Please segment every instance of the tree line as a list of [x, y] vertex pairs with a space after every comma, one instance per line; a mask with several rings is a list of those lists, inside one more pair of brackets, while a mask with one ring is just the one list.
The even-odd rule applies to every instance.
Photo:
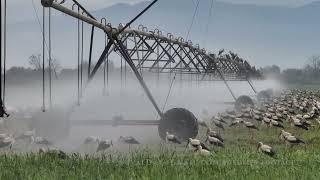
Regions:
[[[43, 62], [41, 54], [32, 54], [28, 59], [28, 67], [16, 66], [11, 67], [11, 68], [6, 71], [6, 79], [8, 84], [19, 85], [26, 83], [29, 83], [33, 81], [38, 81], [42, 79]], [[58, 59], [53, 57], [50, 62], [48, 58], [47, 60], [46, 58], [45, 64], [45, 68], [44, 68], [46, 75], [48, 79], [49, 69], [51, 66], [51, 74], [53, 79], [63, 79], [74, 78], [74, 76], [76, 76], [78, 71], [78, 67], [72, 68], [67, 68], [63, 67]], [[86, 77], [88, 68], [89, 65], [87, 61], [84, 61], [82, 65], [82, 66], [84, 77]], [[109, 71], [112, 72], [116, 70], [112, 61], [109, 61]]]
[[300, 68], [290, 68], [282, 70], [281, 69], [280, 67], [276, 65], [268, 66], [261, 68], [260, 69], [261, 74], [262, 73], [264, 77], [269, 78], [273, 78], [280, 79], [282, 82], [290, 84], [316, 84], [320, 83], [320, 55], [314, 55], [309, 58], [304, 66]]
[[[320, 83], [320, 55], [314, 55], [308, 59], [306, 63], [303, 67], [299, 68], [291, 68], [282, 70], [278, 65], [267, 66], [259, 69], [259, 70], [265, 78], [270, 78], [279, 79], [285, 83], [292, 84], [316, 84]], [[29, 67], [14, 66], [6, 71], [7, 83], [18, 84], [28, 83], [33, 80], [41, 80], [42, 76], [42, 58], [41, 54], [32, 54], [28, 59]], [[65, 68], [61, 65], [60, 61], [56, 58], [52, 58], [50, 63], [51, 69], [52, 77], [56, 79], [65, 79], [72, 78], [77, 74], [78, 68]], [[111, 73], [118, 70], [114, 65], [112, 61], [109, 61], [109, 70]], [[84, 61], [82, 65], [83, 70], [85, 75], [87, 74], [88, 62]], [[49, 72], [49, 60], [47, 59], [45, 63], [45, 71], [47, 75]]]

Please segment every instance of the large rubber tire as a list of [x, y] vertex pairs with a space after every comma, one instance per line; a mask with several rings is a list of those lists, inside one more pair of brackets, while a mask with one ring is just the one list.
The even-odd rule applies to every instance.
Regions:
[[247, 105], [254, 106], [254, 102], [253, 101], [249, 96], [244, 95], [242, 96], [241, 96], [236, 100], [235, 105], [235, 109], [237, 110], [241, 110], [241, 107], [242, 105], [249, 106]]
[[38, 136], [45, 137], [53, 141], [58, 141], [66, 139], [69, 135], [70, 129], [70, 122], [66, 112], [64, 110], [60, 109], [52, 109], [45, 112], [40, 112], [33, 114], [33, 117], [31, 123], [31, 127], [35, 129], [37, 137]]
[[197, 118], [194, 115], [194, 114], [187, 110], [182, 108], [175, 108], [168, 110], [163, 116], [158, 127], [159, 136], [164, 140], [166, 136], [166, 131], [175, 135], [182, 141], [186, 141], [190, 138], [195, 138], [198, 134], [199, 127]]

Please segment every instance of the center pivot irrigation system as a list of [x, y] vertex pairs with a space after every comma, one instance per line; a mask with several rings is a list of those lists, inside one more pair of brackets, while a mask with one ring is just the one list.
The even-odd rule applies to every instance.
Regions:
[[[253, 104], [253, 101], [247, 96], [241, 96], [237, 98], [228, 84], [228, 81], [247, 81], [255, 93], [257, 93], [249, 79], [252, 78], [261, 78], [260, 73], [246, 61], [240, 58], [235, 54], [231, 53], [225, 56], [221, 50], [217, 55], [209, 53], [204, 49], [200, 49], [199, 45], [195, 45], [190, 41], [184, 41], [182, 37], [177, 38], [169, 33], [164, 36], [160, 30], [148, 31], [147, 28], [141, 25], [136, 30], [129, 26], [134, 22], [151, 7], [158, 1], [154, 1], [125, 26], [121, 24], [117, 27], [113, 27], [105, 18], [98, 20], [92, 15], [80, 4], [75, 0], [73, 0], [73, 6], [68, 8], [66, 3], [59, 3], [54, 0], [40, 0], [44, 8], [51, 8], [73, 17], [92, 26], [89, 54], [88, 79], [86, 86], [92, 81], [101, 66], [108, 60], [111, 53], [116, 54], [123, 58], [130, 67], [159, 116], [161, 120], [105, 120], [97, 121], [93, 120], [83, 121], [72, 121], [72, 125], [88, 125], [92, 124], [120, 126], [143, 125], [158, 125], [159, 134], [161, 138], [164, 138], [167, 131], [175, 134], [182, 139], [198, 136], [198, 122], [196, 117], [188, 110], [181, 108], [176, 108], [163, 112], [159, 107], [142, 76], [142, 71], [147, 71], [155, 73], [169, 73], [176, 74], [196, 76], [199, 81], [223, 81], [236, 102], [236, 106], [240, 104]], [[106, 35], [106, 45], [98, 60], [94, 63], [92, 60], [93, 42], [95, 28], [102, 30]], [[79, 9], [83, 12], [79, 14]]]

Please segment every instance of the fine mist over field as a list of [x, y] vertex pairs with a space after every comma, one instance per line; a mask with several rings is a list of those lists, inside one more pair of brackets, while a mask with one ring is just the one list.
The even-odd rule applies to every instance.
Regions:
[[[131, 73], [127, 73], [126, 79], [123, 75], [123, 81], [121, 86], [120, 74], [114, 72], [110, 78], [109, 86], [107, 89], [109, 95], [103, 95], [103, 78], [100, 73], [88, 86], [83, 93], [81, 100], [80, 106], [76, 106], [69, 119], [73, 121], [80, 120], [112, 120], [114, 117], [119, 116], [126, 120], [159, 120], [159, 116], [145, 94], [137, 80]], [[192, 82], [190, 76], [183, 76], [184, 81], [180, 81], [180, 75], [177, 74], [170, 93], [166, 106], [164, 104], [169, 91], [174, 74], [170, 75], [161, 75], [158, 80], [157, 76], [146, 74], [145, 79], [160, 109], [168, 110], [172, 108], [179, 107], [185, 108], [193, 112], [198, 119], [207, 120], [213, 115], [224, 110], [234, 108], [230, 102], [235, 102], [222, 81], [195, 81], [195, 75]], [[145, 143], [158, 144], [160, 139], [157, 126], [124, 126], [120, 127], [102, 126], [71, 126], [69, 137], [58, 141], [56, 145], [68, 150], [76, 150], [87, 136], [95, 136], [107, 139], [117, 140], [121, 136], [133, 136]], [[34, 81], [31, 83], [25, 83], [22, 85], [9, 85], [7, 88], [7, 101], [8, 107], [14, 107], [14, 109], [26, 109], [40, 113], [43, 120], [51, 123], [60, 122], [61, 115], [47, 114], [51, 111], [41, 113], [42, 99], [42, 89], [41, 81]], [[77, 82], [76, 78], [71, 78], [67, 80], [59, 79], [54, 79], [52, 92], [53, 96], [53, 107], [61, 109], [65, 111], [70, 111], [72, 106], [77, 102]], [[228, 82], [237, 97], [241, 95], [248, 95], [254, 98], [254, 93], [247, 82]], [[277, 89], [283, 88], [279, 83], [273, 80], [253, 81], [255, 88], [259, 91], [270, 88]], [[46, 89], [46, 106], [49, 107], [48, 89]]]

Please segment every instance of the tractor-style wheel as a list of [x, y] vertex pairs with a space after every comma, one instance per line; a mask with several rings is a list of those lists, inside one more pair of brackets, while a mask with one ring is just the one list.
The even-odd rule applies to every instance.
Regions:
[[199, 127], [197, 118], [189, 111], [185, 109], [181, 108], [173, 108], [175, 109], [171, 109], [164, 113], [162, 118], [158, 127], [158, 131], [161, 138], [165, 139], [166, 135], [166, 131], [177, 136], [181, 141], [185, 141], [189, 138], [194, 138], [197, 136]]
[[235, 105], [235, 109], [237, 110], [241, 110], [241, 107], [244, 106], [254, 106], [254, 102], [253, 101], [249, 96], [244, 95], [242, 96], [241, 96], [236, 100]]

